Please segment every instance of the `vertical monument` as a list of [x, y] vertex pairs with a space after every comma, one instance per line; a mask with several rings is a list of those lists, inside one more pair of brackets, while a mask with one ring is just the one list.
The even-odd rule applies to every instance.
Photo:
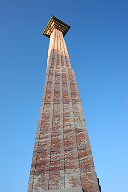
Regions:
[[46, 192], [44, 191], [53, 192], [99, 192], [100, 190], [95, 170], [92, 153], [89, 140], [87, 129], [82, 106], [76, 81], [74, 71], [73, 71], [68, 52], [64, 38], [65, 35], [70, 28], [70, 26], [53, 16], [44, 31], [44, 35], [50, 38], [50, 43], [48, 53], [48, 64], [46, 80], [46, 84], [42, 104], [40, 112], [40, 117], [36, 139], [36, 143], [35, 143], [29, 182], [28, 192]]

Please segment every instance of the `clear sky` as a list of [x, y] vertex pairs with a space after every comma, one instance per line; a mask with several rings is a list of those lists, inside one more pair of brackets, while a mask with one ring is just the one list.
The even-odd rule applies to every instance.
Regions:
[[96, 171], [102, 187], [102, 192], [128, 192], [128, 96], [128, 0], [123, 0], [50, 0], [1, 0], [0, 3], [0, 136], [0, 192], [27, 192], [28, 181], [38, 121], [45, 80], [47, 60], [47, 51], [50, 40], [41, 34], [45, 27], [51, 16], [54, 15], [69, 24], [71, 28], [65, 38], [66, 40], [73, 67], [75, 71], [79, 89], [85, 112], [91, 144], [95, 162]]

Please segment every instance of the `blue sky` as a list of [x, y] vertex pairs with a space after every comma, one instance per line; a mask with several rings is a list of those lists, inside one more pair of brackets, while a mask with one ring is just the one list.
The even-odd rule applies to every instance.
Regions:
[[47, 59], [47, 51], [49, 43], [49, 39], [41, 35], [52, 14], [69, 24], [71, 28], [65, 38], [66, 40], [73, 67], [75, 71], [79, 89], [85, 112], [92, 149], [94, 157], [96, 170], [102, 187], [102, 192], [128, 192], [127, 180], [128, 176], [128, 109], [128, 49], [128, 0], [92, 0], [88, 1], [84, 0], [67, 0], [63, 1], [57, 0], [40, 0], [36, 1], [32, 0], [16, 0], [1, 0], [0, 3], [0, 95], [0, 150], [1, 153], [0, 158], [0, 192], [27, 192], [27, 188], [35, 138], [39, 116], [39, 112], [41, 104], [45, 82]]

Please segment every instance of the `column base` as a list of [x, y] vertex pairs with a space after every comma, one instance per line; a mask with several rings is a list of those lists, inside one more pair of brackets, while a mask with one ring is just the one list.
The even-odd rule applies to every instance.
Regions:
[[78, 186], [80, 187], [75, 187], [62, 189], [54, 190], [47, 190], [49, 191], [40, 190], [40, 192], [83, 192], [82, 187]]

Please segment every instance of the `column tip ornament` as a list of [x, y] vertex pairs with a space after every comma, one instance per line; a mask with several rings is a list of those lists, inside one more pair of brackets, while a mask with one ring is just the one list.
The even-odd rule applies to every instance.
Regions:
[[63, 33], [63, 35], [64, 37], [70, 28], [70, 26], [64, 22], [54, 16], [53, 15], [50, 19], [50, 20], [47, 25], [43, 33], [43, 35], [44, 35], [49, 38], [50, 38], [50, 36], [52, 32], [55, 28], [59, 30]]

